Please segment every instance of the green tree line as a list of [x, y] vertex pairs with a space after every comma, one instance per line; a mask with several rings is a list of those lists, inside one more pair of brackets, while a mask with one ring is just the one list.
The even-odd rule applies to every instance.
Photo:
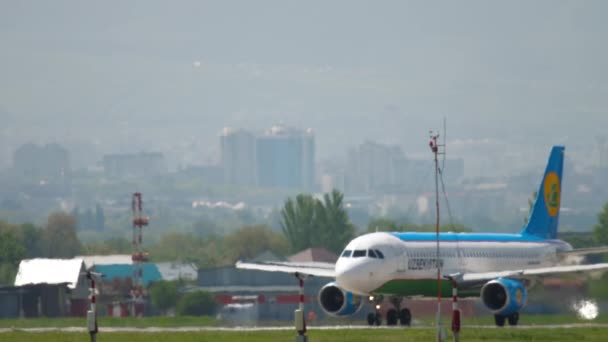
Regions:
[[[308, 194], [300, 194], [293, 198], [287, 198], [280, 212], [280, 231], [273, 230], [269, 225], [256, 225], [244, 226], [226, 235], [220, 235], [219, 230], [205, 235], [193, 233], [183, 233], [171, 232], [164, 235], [156, 242], [145, 247], [149, 253], [152, 261], [178, 261], [195, 263], [198, 267], [210, 267], [234, 264], [238, 260], [245, 260], [253, 258], [265, 251], [270, 251], [279, 256], [286, 256], [310, 247], [324, 247], [338, 254], [357, 233], [345, 208], [343, 194], [336, 190], [317, 198]], [[118, 253], [127, 254], [132, 250], [130, 241], [121, 237], [117, 237], [107, 240], [83, 243], [78, 239], [75, 219], [71, 214], [56, 211], [48, 216], [46, 224], [40, 227], [30, 224], [13, 224], [0, 220], [0, 284], [12, 284], [18, 265], [22, 259], [39, 257], [58, 258], [70, 258], [77, 255], [112, 254]], [[608, 245], [608, 202], [598, 216], [598, 223], [594, 228], [592, 237], [583, 238], [566, 236], [566, 241], [572, 240], [576, 248], [588, 247], [592, 245]], [[364, 232], [385, 231], [410, 231], [435, 232], [434, 224], [419, 225], [400, 222], [380, 217], [370, 219]], [[445, 224], [440, 227], [441, 231], [467, 232], [472, 230], [462, 225]]]
[[4, 221], [0, 221], [0, 284], [12, 284], [19, 264], [22, 259], [42, 257], [47, 258], [71, 258], [82, 252], [82, 245], [76, 234], [76, 224], [74, 219], [70, 214], [59, 212], [50, 214], [44, 227], [38, 227], [31, 224], [12, 224]]

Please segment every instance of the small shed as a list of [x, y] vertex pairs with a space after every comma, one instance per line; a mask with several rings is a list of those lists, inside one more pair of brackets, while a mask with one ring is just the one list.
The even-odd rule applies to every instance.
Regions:
[[35, 317], [39, 316], [54, 317], [65, 316], [69, 314], [78, 315], [85, 311], [88, 294], [88, 284], [86, 280], [84, 263], [82, 259], [54, 259], [39, 258], [35, 259], [27, 259], [20, 262], [19, 269], [15, 279], [15, 287], [21, 289], [20, 307], [26, 317]]

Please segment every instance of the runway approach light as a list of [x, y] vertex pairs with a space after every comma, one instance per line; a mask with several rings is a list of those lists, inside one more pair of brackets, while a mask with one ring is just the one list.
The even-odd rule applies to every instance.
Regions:
[[369, 296], [369, 301], [373, 301], [374, 300], [374, 296]]
[[380, 305], [378, 305], [380, 304], [376, 305], [376, 310], [380, 310]]

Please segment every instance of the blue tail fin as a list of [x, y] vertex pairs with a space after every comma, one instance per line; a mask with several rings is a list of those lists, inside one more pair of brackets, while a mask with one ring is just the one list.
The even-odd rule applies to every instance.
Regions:
[[521, 233], [524, 235], [531, 235], [547, 239], [555, 239], [557, 234], [561, 195], [561, 188], [563, 168], [564, 154], [565, 148], [562, 146], [554, 146], [551, 151], [545, 172], [539, 188], [534, 206], [530, 215], [528, 223]]

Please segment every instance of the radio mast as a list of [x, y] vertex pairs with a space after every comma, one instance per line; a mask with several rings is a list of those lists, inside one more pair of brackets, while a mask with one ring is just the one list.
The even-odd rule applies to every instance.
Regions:
[[439, 342], [443, 342], [444, 332], [441, 323], [441, 296], [442, 284], [441, 267], [440, 242], [440, 218], [439, 195], [439, 155], [444, 155], [444, 151], [439, 151], [441, 147], [445, 148], [445, 143], [441, 145], [438, 143], [439, 133], [432, 131], [429, 132], [430, 137], [429, 146], [433, 154], [435, 171], [435, 196], [436, 218], [436, 222], [435, 226], [436, 230], [436, 257], [435, 262], [437, 270], [437, 302], [436, 325], [437, 332], [436, 339]]

